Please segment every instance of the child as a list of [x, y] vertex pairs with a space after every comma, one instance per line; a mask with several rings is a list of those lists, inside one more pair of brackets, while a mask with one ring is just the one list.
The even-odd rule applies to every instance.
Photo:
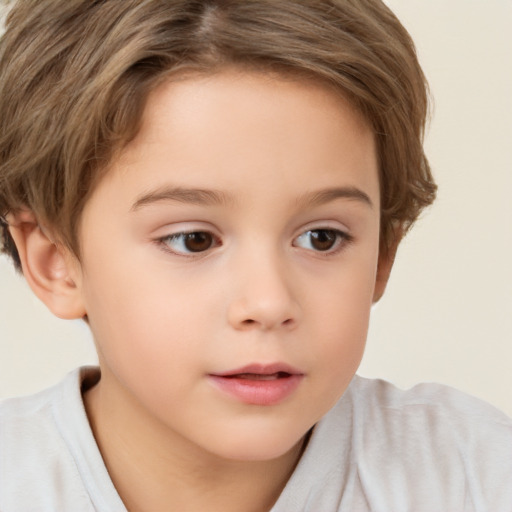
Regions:
[[0, 209], [4, 247], [39, 298], [60, 318], [83, 318], [92, 329], [100, 368], [80, 368], [57, 386], [31, 397], [7, 400], [0, 408], [0, 511], [312, 511], [508, 511], [512, 510], [512, 422], [491, 407], [443, 386], [421, 385], [403, 393], [386, 383], [354, 377], [363, 352], [371, 305], [383, 295], [397, 246], [422, 209], [432, 202], [436, 191], [421, 144], [427, 104], [425, 83], [409, 35], [379, 0], [196, 0], [18, 0], [10, 15], [0, 49]]

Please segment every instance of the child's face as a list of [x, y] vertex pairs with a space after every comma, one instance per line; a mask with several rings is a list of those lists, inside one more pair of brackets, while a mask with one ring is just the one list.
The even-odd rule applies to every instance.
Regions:
[[374, 140], [365, 122], [344, 100], [322, 86], [264, 75], [227, 71], [213, 76], [190, 78], [162, 86], [150, 96], [140, 132], [100, 184], [85, 207], [80, 228], [82, 259], [77, 283], [99, 351], [104, 396], [127, 414], [141, 416], [145, 425], [158, 426], [168, 437], [225, 458], [247, 460], [274, 458], [290, 450], [341, 396], [355, 372], [363, 353], [371, 305], [376, 293], [379, 239], [379, 186]]

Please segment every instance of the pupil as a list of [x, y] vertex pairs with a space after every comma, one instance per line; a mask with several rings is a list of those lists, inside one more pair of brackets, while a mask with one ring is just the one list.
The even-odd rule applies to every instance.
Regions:
[[204, 251], [210, 248], [213, 242], [212, 237], [209, 233], [203, 232], [196, 232], [194, 233], [190, 233], [186, 235], [185, 244], [188, 251], [195, 252], [199, 252]]
[[322, 251], [326, 251], [332, 248], [336, 241], [336, 233], [332, 230], [319, 230], [311, 232], [312, 242], [313, 247], [317, 250]]

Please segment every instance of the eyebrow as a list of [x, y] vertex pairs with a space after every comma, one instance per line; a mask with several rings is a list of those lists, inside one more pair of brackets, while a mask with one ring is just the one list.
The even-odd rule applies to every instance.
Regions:
[[[145, 206], [160, 202], [171, 201], [207, 206], [228, 204], [234, 202], [233, 197], [221, 191], [209, 189], [174, 187], [170, 186], [155, 189], [140, 196], [132, 206], [130, 211], [136, 211]], [[367, 194], [361, 190], [355, 187], [335, 187], [307, 193], [301, 196], [297, 200], [297, 204], [300, 209], [322, 205], [340, 198], [358, 201], [373, 208], [373, 203]]]
[[300, 209], [304, 208], [318, 206], [328, 203], [337, 199], [345, 199], [358, 201], [368, 206], [373, 209], [374, 205], [369, 196], [364, 192], [358, 188], [354, 187], [337, 187], [333, 188], [328, 188], [313, 192], [307, 193], [298, 198], [297, 203]]
[[146, 193], [139, 197], [129, 211], [136, 211], [143, 207], [159, 202], [168, 201], [173, 201], [207, 206], [227, 204], [234, 201], [231, 197], [223, 192], [209, 189], [174, 187], [162, 187]]

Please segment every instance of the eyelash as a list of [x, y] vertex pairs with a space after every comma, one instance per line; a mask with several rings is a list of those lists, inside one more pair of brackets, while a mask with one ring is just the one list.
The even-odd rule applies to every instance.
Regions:
[[[220, 239], [210, 232], [205, 230], [196, 230], [176, 233], [159, 238], [155, 241], [161, 246], [164, 251], [181, 256], [191, 258], [200, 256], [215, 247], [222, 245]], [[320, 233], [327, 234], [335, 237], [333, 248], [330, 247], [325, 250], [316, 250], [313, 248], [307, 249], [322, 257], [327, 257], [335, 255], [348, 245], [353, 242], [353, 236], [341, 230], [332, 228], [318, 228], [306, 230], [294, 239], [293, 247], [297, 247], [295, 241], [314, 234], [319, 235]], [[206, 235], [211, 238], [210, 242], [204, 250], [193, 251], [189, 250], [185, 247], [186, 237], [196, 236], [198, 235]], [[179, 241], [186, 250], [180, 250], [172, 249], [169, 244], [174, 241]], [[311, 245], [311, 237], [309, 240]]]

